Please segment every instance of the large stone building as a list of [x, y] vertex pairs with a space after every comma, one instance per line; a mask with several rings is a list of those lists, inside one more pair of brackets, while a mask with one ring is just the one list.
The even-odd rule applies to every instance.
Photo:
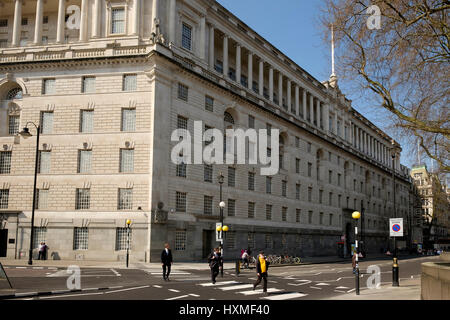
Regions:
[[[224, 174], [223, 194], [225, 222], [230, 228], [225, 241], [225, 256], [235, 258], [242, 248], [263, 249], [268, 253], [300, 255], [337, 255], [339, 241], [345, 237], [344, 249], [348, 252], [354, 238], [351, 214], [355, 209], [362, 212], [362, 234], [365, 251], [377, 251], [389, 245], [388, 218], [393, 216], [392, 154], [396, 177], [396, 217], [405, 217], [411, 210], [408, 198], [410, 186], [408, 169], [400, 164], [400, 145], [355, 110], [339, 89], [335, 75], [321, 83], [218, 3], [210, 0], [77, 0], [4, 0], [0, 0], [0, 179], [1, 253], [11, 258], [27, 258], [29, 248], [36, 139], [34, 124], [40, 124], [40, 134], [34, 248], [42, 240], [50, 247], [50, 259], [123, 259], [127, 241], [126, 219], [131, 219], [131, 259], [138, 261], [157, 261], [165, 240], [171, 243], [176, 260], [199, 260], [216, 245], [215, 226], [219, 219], [219, 172]], [[280, 128], [281, 170], [274, 176], [260, 176], [259, 165], [177, 165], [171, 162], [171, 132], [177, 128], [193, 129], [196, 120], [202, 120], [205, 128]], [[33, 136], [27, 139], [16, 134], [26, 125]]]

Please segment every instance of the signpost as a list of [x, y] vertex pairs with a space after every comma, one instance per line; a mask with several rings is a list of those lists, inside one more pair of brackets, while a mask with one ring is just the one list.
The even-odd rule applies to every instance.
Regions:
[[399, 275], [399, 274], [396, 251], [397, 252], [396, 242], [396, 238], [399, 237], [403, 237], [403, 218], [391, 218], [389, 223], [390, 227], [390, 236], [395, 238], [394, 239], [394, 257], [393, 262], [394, 260], [393, 267], [393, 286], [399, 286], [399, 281], [398, 283]]

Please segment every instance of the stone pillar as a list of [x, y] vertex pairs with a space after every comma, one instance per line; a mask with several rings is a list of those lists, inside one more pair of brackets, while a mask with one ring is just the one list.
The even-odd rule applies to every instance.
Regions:
[[82, 43], [83, 42], [87, 41], [87, 32], [88, 12], [88, 0], [82, 0], [81, 5], [81, 18], [80, 22], [79, 39]]
[[57, 29], [57, 33], [56, 40], [57, 43], [62, 43], [64, 42], [65, 32], [65, 0], [59, 0], [58, 9]]
[[213, 70], [215, 65], [214, 48], [214, 33], [215, 33], [213, 24], [210, 26], [209, 41], [209, 65], [211, 70]]
[[259, 65], [259, 93], [262, 97], [263, 96], [264, 80], [264, 61], [261, 59], [260, 58]]
[[225, 35], [223, 37], [223, 73], [226, 79], [227, 77], [228, 79], [228, 37], [229, 36]]
[[334, 134], [337, 135], [338, 135], [337, 129], [338, 131], [337, 124], [337, 114], [338, 110], [336, 109], [335, 108], [334, 119]]
[[329, 125], [329, 106], [328, 104], [324, 104], [324, 115], [323, 120], [324, 126], [324, 130], [328, 132], [330, 130]]
[[[133, 29], [132, 34], [138, 36], [139, 36], [140, 21], [141, 1], [142, 0], [134, 0], [133, 20]], [[95, 10], [95, 17], [98, 13], [97, 2], [99, 2], [100, 1], [96, 0], [95, 5], [96, 5]], [[101, 19], [99, 16], [99, 20], [101, 21]], [[94, 18], [94, 22], [96, 19], [97, 18]]]
[[270, 66], [269, 69], [269, 97], [270, 101], [274, 101], [273, 97], [274, 89], [273, 73], [274, 73], [272, 66]]
[[292, 107], [291, 105], [292, 101], [291, 92], [291, 80], [289, 79], [287, 79], [287, 99], [286, 99], [288, 107], [288, 110], [292, 112]]
[[236, 81], [239, 85], [241, 82], [241, 46], [238, 44], [236, 44]]
[[313, 126], [314, 122], [314, 97], [311, 93], [310, 98], [310, 122]]
[[279, 72], [278, 87], [279, 103], [278, 103], [280, 107], [283, 107], [282, 99], [283, 97], [283, 76], [281, 72]]
[[299, 115], [299, 86], [295, 84], [295, 114], [298, 115]]
[[250, 51], [248, 54], [248, 89], [251, 90], [252, 90], [253, 76], [253, 55]]
[[302, 88], [303, 94], [302, 92], [303, 97], [302, 101], [303, 113], [303, 119], [306, 120], [307, 120], [307, 93], [305, 88]]
[[44, 1], [42, 0], [37, 0], [36, 5], [35, 27], [34, 40], [34, 44], [36, 45], [41, 44], [42, 40], [42, 36], [43, 18], [43, 9]]
[[[173, 44], [177, 43], [176, 42], [176, 0], [170, 0], [169, 7], [169, 42]], [[153, 0], [154, 2], [154, 6], [156, 18], [159, 18], [159, 1], [157, 0]]]
[[14, 46], [18, 46], [20, 42], [21, 31], [22, 11], [22, 0], [15, 0], [14, 22], [13, 27], [12, 44], [13, 48]]
[[199, 47], [200, 45], [199, 52], [199, 57], [203, 60], [207, 59], [206, 58], [206, 17], [204, 16], [203, 15], [200, 19], [200, 36]]
[[321, 113], [321, 112], [320, 108], [321, 104], [319, 99], [317, 99], [316, 107], [317, 109], [317, 127], [321, 128], [320, 127]]

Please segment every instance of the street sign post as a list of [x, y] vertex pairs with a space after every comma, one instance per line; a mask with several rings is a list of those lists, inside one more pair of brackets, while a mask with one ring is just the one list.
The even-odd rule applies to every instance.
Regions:
[[403, 218], [391, 218], [390, 221], [390, 237], [403, 237]]
[[219, 227], [222, 227], [222, 223], [218, 222], [216, 224], [216, 241], [218, 242], [222, 242], [222, 231], [217, 231], [218, 226]]

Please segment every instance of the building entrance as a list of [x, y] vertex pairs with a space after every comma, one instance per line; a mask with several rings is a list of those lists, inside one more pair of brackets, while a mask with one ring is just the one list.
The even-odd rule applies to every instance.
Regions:
[[7, 255], [7, 245], [8, 233], [8, 229], [0, 229], [0, 257], [6, 257]]
[[208, 230], [203, 230], [203, 245], [202, 249], [203, 254], [202, 255], [203, 258], [207, 258], [211, 253], [213, 248], [212, 239], [213, 241], [214, 231]]

